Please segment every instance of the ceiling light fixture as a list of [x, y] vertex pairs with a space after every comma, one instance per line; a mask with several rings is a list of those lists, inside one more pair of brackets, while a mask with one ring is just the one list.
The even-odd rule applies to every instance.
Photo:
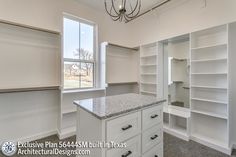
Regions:
[[139, 15], [141, 8], [141, 0], [104, 0], [105, 7], [106, 11], [111, 17], [113, 21], [123, 21], [127, 22], [133, 19]]

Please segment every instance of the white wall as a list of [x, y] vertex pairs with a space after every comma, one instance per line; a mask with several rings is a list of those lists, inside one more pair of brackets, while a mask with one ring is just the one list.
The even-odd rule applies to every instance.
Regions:
[[236, 21], [236, 10], [235, 8], [236, 4], [236, 0], [207, 0], [207, 5], [208, 6], [204, 7], [204, 0], [171, 0], [173, 1], [160, 8], [133, 21], [128, 24], [131, 34], [131, 46], [136, 46], [142, 44], [150, 43], [159, 40], [166, 39], [170, 37], [176, 36], [194, 31], [199, 30], [213, 26], [224, 24], [232, 21]]

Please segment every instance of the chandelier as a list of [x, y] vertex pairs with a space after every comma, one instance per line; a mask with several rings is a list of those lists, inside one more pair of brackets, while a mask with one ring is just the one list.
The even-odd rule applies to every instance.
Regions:
[[104, 0], [105, 7], [106, 11], [111, 17], [113, 21], [123, 21], [127, 22], [138, 16], [140, 12], [141, 6], [141, 0]]

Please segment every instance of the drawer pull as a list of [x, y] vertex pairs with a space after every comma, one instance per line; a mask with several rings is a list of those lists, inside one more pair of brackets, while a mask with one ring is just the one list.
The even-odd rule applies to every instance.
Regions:
[[155, 135], [153, 136], [149, 139], [153, 140], [157, 138], [158, 136], [159, 135]]
[[153, 116], [152, 114], [151, 119], [153, 119], [157, 117], [159, 116], [156, 114], [154, 115]]
[[127, 127], [123, 127], [122, 130], [124, 131], [129, 129], [132, 128], [132, 125], [128, 125]]
[[158, 155], [153, 156], [156, 157], [158, 157]]
[[130, 151], [126, 152], [128, 153], [122, 155], [121, 157], [127, 157], [133, 153]]

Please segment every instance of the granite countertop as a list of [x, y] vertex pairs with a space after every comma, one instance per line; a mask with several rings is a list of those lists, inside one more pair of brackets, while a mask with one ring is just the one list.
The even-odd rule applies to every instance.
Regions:
[[115, 116], [125, 113], [140, 109], [144, 107], [150, 106], [156, 104], [167, 101], [163, 99], [157, 99], [156, 97], [143, 95], [131, 93], [128, 94], [126, 94], [111, 96], [103, 97], [87, 99], [83, 100], [74, 101], [74, 104], [95, 116], [100, 119], [106, 119]]

